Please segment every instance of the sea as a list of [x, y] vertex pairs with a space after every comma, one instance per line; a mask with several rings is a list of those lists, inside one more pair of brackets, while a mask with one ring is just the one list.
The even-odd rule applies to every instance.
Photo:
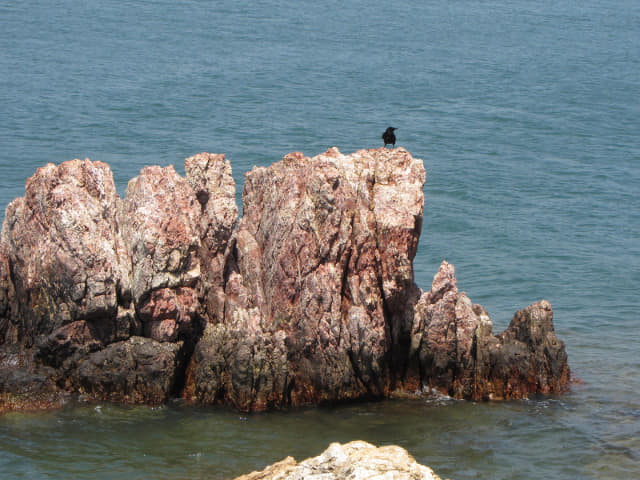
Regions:
[[515, 311], [543, 298], [553, 305], [556, 334], [565, 342], [572, 374], [579, 379], [568, 394], [516, 401], [478, 403], [437, 397], [305, 408], [247, 415], [227, 408], [185, 406], [178, 399], [160, 407], [77, 404], [56, 412], [6, 414], [0, 417], [0, 477], [4, 479], [229, 479], [291, 456], [299, 460], [319, 454], [332, 443], [360, 439], [379, 445], [400, 444], [419, 462], [450, 479], [640, 479], [640, 5], [637, 0], [454, 0], [404, 1], [132, 0], [2, 0], [0, 7], [0, 211], [24, 192], [25, 180], [46, 163], [86, 157], [110, 164], [120, 194], [144, 166], [158, 164], [184, 172], [184, 158], [202, 151], [224, 153], [231, 162], [240, 204], [244, 173], [256, 166], [266, 166], [297, 150], [312, 157], [336, 145], [343, 153], [382, 146], [381, 132], [395, 126], [398, 144], [426, 163], [424, 224], [414, 265], [416, 284], [428, 290], [442, 260], [455, 264], [459, 288], [490, 312], [496, 333], [506, 328]]

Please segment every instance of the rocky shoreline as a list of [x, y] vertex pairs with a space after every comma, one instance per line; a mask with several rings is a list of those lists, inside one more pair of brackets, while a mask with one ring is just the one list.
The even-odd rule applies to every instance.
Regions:
[[227, 404], [245, 412], [346, 400], [384, 398], [396, 392], [418, 392], [431, 388], [453, 397], [478, 400], [523, 398], [533, 394], [565, 393], [570, 374], [564, 344], [554, 335], [552, 307], [544, 299], [517, 312], [507, 330], [494, 336], [488, 313], [458, 290], [453, 266], [443, 261], [428, 292], [414, 284], [413, 263], [422, 226], [425, 173], [423, 162], [402, 148], [362, 150], [346, 156], [334, 148], [311, 159], [297, 152], [268, 167], [256, 167], [245, 175], [242, 218], [238, 217], [231, 167], [223, 155], [203, 153], [186, 159], [184, 178], [171, 167], [146, 167], [129, 183], [125, 198], [118, 197], [109, 167], [100, 161], [75, 160], [39, 168], [26, 182], [25, 194], [8, 205], [0, 236], [0, 411], [59, 407], [71, 395], [95, 401], [158, 404], [176, 396], [200, 404]]

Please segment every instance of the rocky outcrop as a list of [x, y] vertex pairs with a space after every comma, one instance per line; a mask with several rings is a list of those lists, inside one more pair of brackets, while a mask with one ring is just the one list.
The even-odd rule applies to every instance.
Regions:
[[[0, 343], [2, 351], [20, 349], [22, 357], [33, 360], [13, 366], [12, 376], [42, 378], [48, 392], [76, 392], [97, 400], [158, 403], [179, 392], [183, 383], [186, 361], [203, 329], [202, 287], [200, 264], [202, 206], [190, 184], [171, 168], [147, 167], [130, 182], [124, 201], [117, 195], [111, 172], [105, 163], [74, 160], [57, 165], [48, 164], [27, 181], [25, 196], [14, 201], [7, 207], [0, 244]], [[218, 157], [200, 170], [213, 185], [217, 175], [229, 177], [218, 183], [232, 183], [229, 164]], [[31, 395], [17, 382], [5, 383], [3, 390], [19, 403], [27, 404]]]
[[473, 398], [497, 400], [525, 398], [532, 393], [546, 394], [561, 393], [567, 390], [570, 380], [570, 373], [564, 343], [558, 340], [554, 332], [552, 307], [547, 301], [542, 300], [516, 312], [510, 324], [506, 330], [495, 337], [492, 335], [490, 322], [485, 320], [475, 335], [476, 348], [475, 353], [476, 370], [475, 375], [475, 388]]
[[238, 477], [234, 480], [347, 480], [370, 479], [421, 480], [440, 480], [439, 476], [434, 473], [432, 469], [417, 463], [406, 450], [398, 446], [390, 446], [378, 447], [362, 441], [355, 441], [342, 445], [334, 442], [319, 456], [307, 459], [298, 463], [291, 456], [270, 466], [263, 470]]
[[481, 305], [473, 305], [464, 292], [458, 292], [454, 266], [444, 261], [435, 277], [430, 291], [422, 294], [414, 310], [415, 316], [412, 329], [410, 354], [411, 364], [406, 381], [410, 384], [419, 384], [454, 397], [479, 400], [523, 398], [535, 393], [546, 394], [563, 392], [568, 388], [570, 374], [564, 344], [555, 337], [553, 325], [553, 312], [550, 304], [543, 300], [517, 312], [508, 328], [501, 334], [493, 336], [491, 318]]
[[[235, 250], [228, 274], [224, 324], [211, 326], [198, 344], [188, 377], [188, 392], [194, 398], [231, 403], [244, 410], [387, 395], [392, 385], [390, 357], [393, 337], [402, 325], [407, 292], [413, 285], [412, 260], [415, 254], [421, 225], [425, 172], [421, 161], [413, 159], [406, 151], [361, 151], [347, 157], [334, 149], [312, 159], [294, 153], [268, 168], [255, 168], [246, 175], [243, 196], [244, 213], [235, 236]], [[216, 383], [207, 380], [215, 371]]]
[[423, 292], [414, 284], [413, 263], [422, 224], [425, 172], [423, 163], [401, 148], [364, 150], [344, 156], [335, 148], [311, 159], [297, 152], [270, 166], [255, 168], [245, 176], [242, 218], [238, 221], [231, 167], [223, 155], [201, 154], [187, 158], [185, 179], [172, 168], [146, 167], [129, 184], [124, 200], [117, 196], [110, 169], [104, 163], [78, 160], [42, 167], [27, 181], [25, 197], [14, 200], [7, 209], [0, 239], [0, 357], [0, 394], [28, 400], [25, 384], [39, 385], [46, 398], [75, 393], [94, 400], [159, 403], [176, 394], [194, 402], [230, 404], [242, 410], [263, 410], [276, 407], [388, 396], [396, 390], [416, 392], [434, 389], [457, 398], [482, 399], [520, 398], [533, 393], [557, 393], [567, 389], [569, 374], [564, 345], [554, 336], [551, 305], [543, 301], [518, 312], [507, 331], [494, 336], [488, 313], [457, 290], [453, 266], [443, 262], [429, 292]]

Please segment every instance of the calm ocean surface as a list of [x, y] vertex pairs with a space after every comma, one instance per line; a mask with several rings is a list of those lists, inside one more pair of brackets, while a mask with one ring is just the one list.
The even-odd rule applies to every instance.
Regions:
[[456, 266], [460, 289], [487, 308], [500, 332], [516, 310], [544, 297], [554, 306], [556, 332], [566, 343], [572, 372], [584, 381], [565, 396], [515, 402], [478, 404], [446, 400], [396, 401], [245, 416], [229, 410], [188, 408], [177, 403], [156, 409], [82, 405], [59, 412], [0, 416], [0, 470], [2, 479], [139, 479], [230, 478], [292, 455], [300, 459], [320, 453], [333, 441], [367, 440], [377, 444], [399, 444], [443, 477], [461, 479], [640, 479], [640, 111], [640, 4], [637, 0], [499, 1], [464, 0], [335, 2], [217, 1], [3, 1], [0, 5], [0, 210], [23, 192], [26, 178], [45, 163], [85, 157], [110, 163], [120, 193], [145, 164], [173, 165], [183, 173], [183, 158], [202, 151], [228, 154], [240, 192], [244, 173], [255, 165], [267, 165], [296, 150], [312, 156], [336, 145], [343, 152], [382, 146], [380, 135], [389, 124], [397, 128], [398, 144], [424, 160], [428, 173], [424, 227], [415, 266], [417, 283], [427, 290], [443, 258]]

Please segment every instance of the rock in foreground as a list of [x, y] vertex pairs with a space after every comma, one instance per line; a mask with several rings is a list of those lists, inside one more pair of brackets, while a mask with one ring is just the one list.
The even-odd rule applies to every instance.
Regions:
[[316, 457], [310, 458], [298, 463], [291, 457], [270, 466], [264, 470], [239, 477], [234, 480], [359, 480], [363, 479], [374, 480], [392, 479], [397, 480], [442, 480], [429, 468], [419, 464], [411, 457], [405, 449], [395, 446], [376, 447], [363, 441], [354, 441], [343, 445], [336, 443], [331, 444], [323, 453]]
[[256, 167], [245, 176], [243, 217], [239, 220], [230, 163], [221, 155], [202, 153], [186, 160], [186, 179], [170, 167], [146, 167], [130, 182], [124, 200], [117, 195], [110, 170], [104, 163], [78, 160], [42, 167], [27, 182], [25, 195], [8, 205], [0, 237], [0, 403], [8, 409], [58, 405], [59, 399], [78, 394], [93, 400], [132, 403], [160, 403], [175, 395], [202, 404], [226, 404], [248, 411], [358, 399], [384, 398], [397, 391], [420, 392], [433, 389], [459, 399], [507, 399], [562, 392], [568, 388], [569, 369], [563, 343], [554, 336], [552, 307], [543, 300], [517, 312], [508, 330], [495, 336], [488, 313], [458, 290], [453, 266], [444, 261], [426, 293], [414, 283], [413, 264], [422, 227], [425, 173], [423, 162], [402, 148], [362, 150], [346, 156], [334, 148], [313, 158], [295, 152], [268, 167]]

